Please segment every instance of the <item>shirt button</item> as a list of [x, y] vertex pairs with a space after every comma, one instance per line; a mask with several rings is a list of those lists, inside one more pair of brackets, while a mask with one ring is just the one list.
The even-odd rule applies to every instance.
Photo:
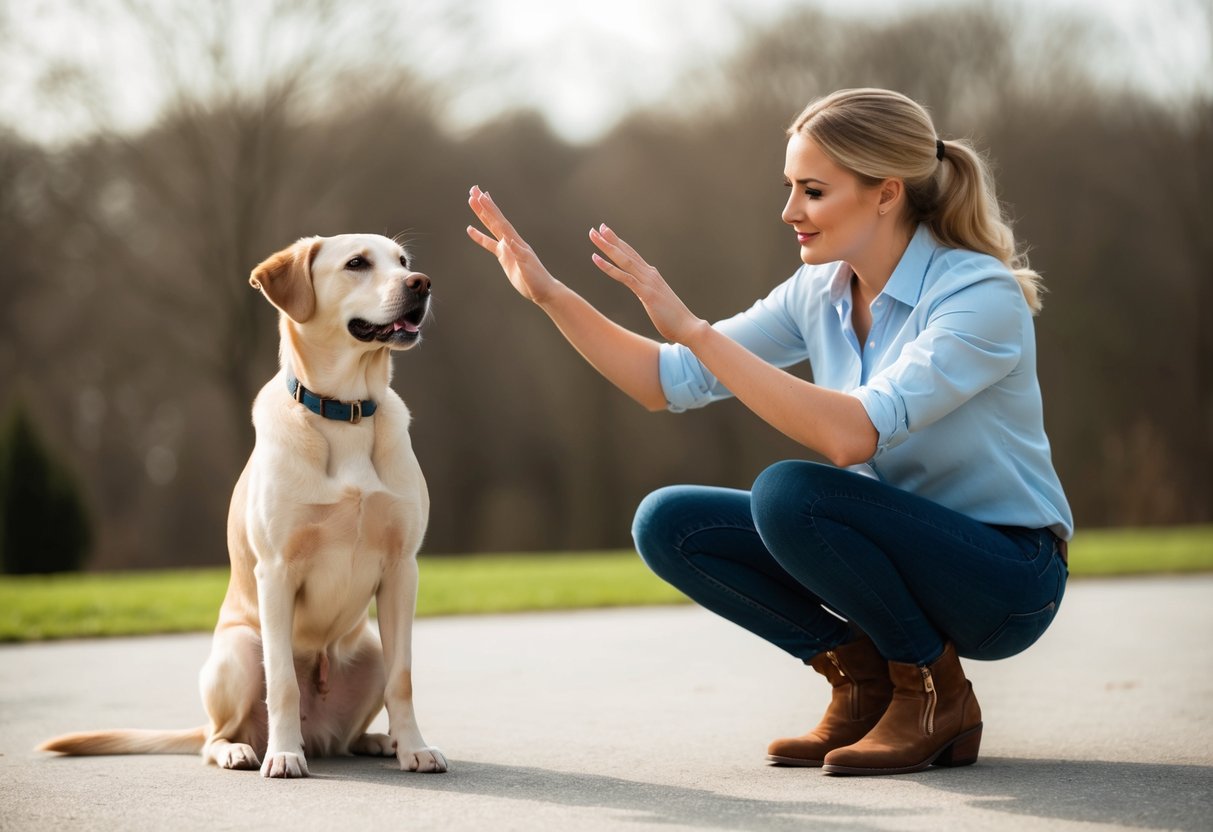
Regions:
[[875, 341], [871, 341], [868, 345], [869, 348], [874, 348], [876, 347], [876, 343]]

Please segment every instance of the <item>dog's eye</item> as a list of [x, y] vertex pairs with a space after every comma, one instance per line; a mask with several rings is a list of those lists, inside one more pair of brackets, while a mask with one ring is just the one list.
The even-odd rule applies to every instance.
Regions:
[[346, 268], [352, 270], [363, 270], [369, 268], [371, 264], [368, 260], [360, 256], [355, 256], [346, 263]]
[[408, 260], [406, 256], [402, 254], [399, 259], [402, 266], [406, 269], [411, 271], [411, 267]]

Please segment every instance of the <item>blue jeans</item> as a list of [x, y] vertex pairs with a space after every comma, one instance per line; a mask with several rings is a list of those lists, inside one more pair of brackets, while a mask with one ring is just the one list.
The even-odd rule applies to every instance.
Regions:
[[701, 605], [805, 661], [854, 638], [856, 629], [868, 634], [886, 659], [921, 665], [932, 663], [950, 640], [961, 656], [988, 661], [1014, 655], [1036, 642], [1051, 622], [1061, 601], [1069, 572], [1051, 530], [988, 525], [873, 479], [830, 466], [801, 461], [783, 461], [761, 473], [750, 491], [698, 486], [670, 486], [648, 495], [638, 508], [632, 531], [638, 551], [653, 571]]

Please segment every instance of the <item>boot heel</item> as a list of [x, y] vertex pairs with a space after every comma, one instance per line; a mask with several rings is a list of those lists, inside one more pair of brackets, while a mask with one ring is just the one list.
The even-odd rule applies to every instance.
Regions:
[[981, 724], [958, 736], [948, 747], [944, 749], [936, 759], [933, 764], [944, 767], [958, 767], [972, 764], [977, 761], [982, 732], [982, 725]]

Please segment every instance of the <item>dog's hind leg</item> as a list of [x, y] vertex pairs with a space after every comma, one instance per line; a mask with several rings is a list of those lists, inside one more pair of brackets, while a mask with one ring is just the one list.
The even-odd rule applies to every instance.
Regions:
[[374, 627], [368, 622], [359, 635], [352, 661], [344, 668], [341, 681], [348, 701], [349, 723], [354, 730], [348, 743], [348, 752], [356, 755], [393, 757], [396, 753], [396, 743], [389, 735], [365, 732], [384, 707], [384, 691], [386, 676], [380, 639]]
[[389, 735], [364, 733], [351, 744], [350, 749], [352, 754], [362, 756], [369, 756], [392, 757], [396, 756], [396, 744]]
[[265, 680], [260, 636], [250, 627], [242, 625], [223, 628], [216, 631], [210, 655], [200, 674], [200, 684], [203, 701], [211, 722], [210, 734], [202, 752], [204, 761], [228, 769], [258, 769], [267, 744], [268, 724], [265, 701]]

